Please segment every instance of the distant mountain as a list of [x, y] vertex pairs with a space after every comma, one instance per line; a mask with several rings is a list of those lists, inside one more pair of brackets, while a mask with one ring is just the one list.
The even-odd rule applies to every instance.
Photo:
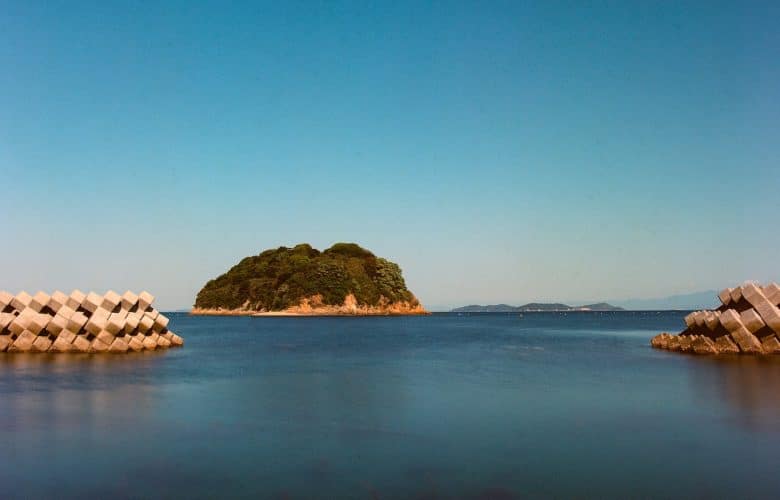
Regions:
[[498, 304], [496, 305], [470, 305], [452, 309], [452, 312], [517, 312], [517, 307], [504, 304]]
[[519, 306], [511, 306], [506, 304], [490, 305], [470, 305], [453, 309], [452, 312], [480, 313], [497, 312], [532, 312], [536, 311], [551, 312], [592, 311], [619, 311], [625, 309], [603, 302], [601, 303], [591, 304], [579, 306], [570, 306], [566, 304], [558, 303], [530, 303]]
[[719, 291], [712, 290], [685, 294], [681, 294], [658, 298], [646, 299], [640, 299], [618, 300], [612, 302], [628, 310], [691, 310], [710, 309], [719, 305], [718, 296]]

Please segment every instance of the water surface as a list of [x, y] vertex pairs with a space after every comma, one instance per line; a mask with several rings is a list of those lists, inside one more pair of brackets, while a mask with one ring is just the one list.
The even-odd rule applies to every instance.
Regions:
[[650, 349], [649, 338], [659, 332], [679, 330], [684, 313], [564, 313], [490, 314], [381, 318], [244, 318], [171, 316], [171, 328], [185, 338], [185, 348], [120, 356], [0, 355], [0, 497], [115, 498], [162, 497], [376, 498], [669, 497], [682, 498], [773, 497], [780, 491], [780, 365], [773, 359], [738, 358], [728, 360], [681, 355]]

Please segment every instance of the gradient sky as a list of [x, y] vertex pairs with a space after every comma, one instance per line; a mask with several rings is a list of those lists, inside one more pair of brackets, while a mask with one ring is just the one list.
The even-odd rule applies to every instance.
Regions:
[[747, 279], [780, 280], [780, 10], [778, 2], [589, 2], [588, 8], [571, 2], [223, 2], [0, 2], [0, 231], [0, 288], [11, 290], [149, 289], [164, 309], [189, 307], [199, 287], [244, 257], [274, 247], [307, 241], [322, 249], [337, 241], [355, 241], [400, 264], [411, 288], [428, 307], [539, 300], [583, 301], [658, 296], [724, 287]]

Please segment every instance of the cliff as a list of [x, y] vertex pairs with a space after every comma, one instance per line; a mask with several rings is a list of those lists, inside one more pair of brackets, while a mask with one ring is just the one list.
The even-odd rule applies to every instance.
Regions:
[[300, 244], [292, 248], [283, 247], [267, 250], [255, 256], [246, 257], [225, 273], [205, 284], [197, 295], [192, 314], [217, 315], [258, 315], [262, 314], [295, 315], [357, 315], [426, 314], [425, 309], [407, 288], [399, 266], [353, 243], [338, 243], [321, 252], [307, 244]]

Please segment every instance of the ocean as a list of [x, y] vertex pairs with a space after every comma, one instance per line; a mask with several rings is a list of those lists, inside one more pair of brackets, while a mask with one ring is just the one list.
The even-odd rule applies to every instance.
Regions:
[[507, 314], [440, 314], [412, 317], [307, 317], [293, 318], [195, 317], [173, 312], [169, 327], [185, 339], [185, 347], [162, 352], [95, 356], [0, 354], [0, 498], [475, 498], [762, 498], [780, 495], [780, 358], [710, 358], [653, 350], [649, 339], [660, 331], [680, 331], [685, 312], [581, 312]]

